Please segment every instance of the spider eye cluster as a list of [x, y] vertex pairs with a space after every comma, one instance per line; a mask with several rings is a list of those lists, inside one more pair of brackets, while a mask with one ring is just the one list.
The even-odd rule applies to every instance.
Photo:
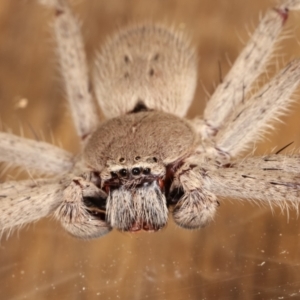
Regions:
[[151, 169], [147, 167], [145, 168], [139, 167], [135, 167], [131, 169], [129, 169], [123, 168], [118, 171], [115, 171], [111, 172], [111, 174], [112, 178], [123, 177], [123, 178], [128, 177], [132, 175], [133, 176], [138, 176], [142, 174], [144, 175], [148, 175], [151, 173]]

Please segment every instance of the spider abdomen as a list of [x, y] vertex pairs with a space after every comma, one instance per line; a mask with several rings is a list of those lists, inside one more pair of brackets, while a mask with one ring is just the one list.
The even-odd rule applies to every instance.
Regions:
[[102, 50], [96, 62], [95, 83], [95, 89], [98, 101], [104, 114], [109, 118], [119, 116], [127, 113], [133, 110], [137, 103], [141, 100], [148, 108], [169, 112], [181, 117], [185, 115], [193, 99], [197, 80], [197, 62], [195, 51], [188, 41], [181, 32], [165, 26], [150, 23], [131, 26], [120, 31], [107, 41]]

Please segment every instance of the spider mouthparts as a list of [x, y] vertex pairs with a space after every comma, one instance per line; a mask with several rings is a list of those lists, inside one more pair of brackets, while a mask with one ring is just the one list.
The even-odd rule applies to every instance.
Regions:
[[134, 222], [130, 228], [128, 230], [129, 232], [134, 233], [140, 232], [142, 230], [149, 232], [155, 232], [161, 229], [159, 228], [161, 227], [156, 227], [150, 224], [138, 222]]
[[139, 187], [125, 186], [121, 186], [117, 189], [112, 189], [108, 195], [106, 206], [106, 222], [112, 227], [124, 232], [136, 232], [141, 230], [148, 231], [156, 231], [162, 228], [166, 225], [168, 217], [168, 212], [165, 195], [161, 190], [159, 183], [155, 180]]

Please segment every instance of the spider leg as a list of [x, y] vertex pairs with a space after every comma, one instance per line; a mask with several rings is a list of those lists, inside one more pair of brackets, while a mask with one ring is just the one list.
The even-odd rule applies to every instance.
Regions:
[[226, 153], [233, 157], [237, 155], [247, 147], [250, 143], [254, 143], [268, 127], [272, 127], [269, 124], [271, 120], [276, 118], [285, 113], [292, 102], [291, 96], [292, 94], [298, 86], [300, 81], [300, 60], [294, 60], [283, 69], [268, 83], [264, 86], [246, 102], [239, 105], [233, 114], [229, 117], [228, 125], [220, 130], [216, 137], [216, 142], [217, 148], [221, 150], [221, 152]]
[[71, 154], [59, 148], [47, 143], [19, 137], [8, 133], [0, 132], [0, 162], [6, 162], [14, 166], [20, 166], [29, 169], [33, 169], [44, 173], [59, 174], [69, 171], [73, 166], [73, 158]]
[[96, 105], [93, 101], [89, 85], [89, 81], [83, 42], [82, 41], [80, 31], [80, 27], [77, 21], [72, 14], [65, 0], [39, 0], [39, 2], [54, 8], [55, 12], [53, 27], [57, 45], [57, 52], [59, 59], [62, 75], [65, 82], [66, 92], [77, 132], [82, 141], [96, 128], [98, 121]]
[[254, 157], [233, 163], [224, 167], [209, 169], [205, 173], [204, 187], [214, 194], [219, 197], [226, 197], [244, 200], [255, 201], [259, 203], [266, 203], [272, 206], [277, 205], [283, 208], [294, 207], [298, 212], [298, 207], [300, 200], [300, 179], [299, 175], [300, 167], [300, 156], [268, 155], [270, 156]]
[[99, 237], [109, 232], [111, 229], [100, 217], [100, 215], [96, 208], [90, 203], [91, 199], [95, 199], [99, 202], [102, 199], [106, 198], [106, 194], [91, 182], [79, 177], [75, 177], [70, 181], [71, 173], [67, 178], [61, 179], [57, 178], [51, 179], [47, 179], [27, 180], [15, 182], [0, 183], [0, 231], [11, 230], [17, 226], [21, 226], [53, 214], [65, 229], [74, 236], [81, 238], [92, 238]]
[[288, 16], [288, 11], [300, 9], [300, 0], [287, 0], [274, 9], [270, 9], [262, 19], [250, 40], [237, 59], [231, 69], [222, 82], [217, 88], [208, 103], [204, 112], [204, 121], [200, 129], [202, 138], [209, 138], [215, 135], [223, 126], [229, 116], [236, 106], [243, 102], [244, 97], [251, 88], [252, 84], [264, 70], [265, 66], [277, 40], [284, 24]]
[[102, 201], [104, 207], [107, 195], [90, 181], [86, 180], [81, 177], [74, 177], [63, 192], [63, 200], [54, 213], [55, 218], [59, 221], [66, 231], [78, 238], [88, 239], [100, 237], [108, 233], [111, 229], [109, 225], [105, 221], [105, 212], [99, 207]]
[[17, 226], [21, 226], [47, 216], [54, 212], [62, 201], [63, 185], [52, 179], [39, 179], [35, 181], [29, 180], [14, 182], [0, 183], [0, 231], [11, 230]]
[[248, 158], [221, 166], [199, 155], [188, 158], [184, 165], [175, 173], [173, 183], [171, 187], [168, 202], [174, 205], [173, 214], [175, 222], [182, 227], [187, 228], [196, 228], [203, 227], [212, 220], [214, 216], [219, 203], [217, 199], [224, 198], [231, 198], [250, 201], [262, 204], [269, 204], [271, 207], [278, 206], [282, 209], [294, 208], [298, 211], [300, 199], [300, 155], [292, 155], [288, 156], [275, 154], [265, 156]]
[[189, 229], [194, 229], [203, 227], [213, 220], [217, 208], [219, 204], [215, 195], [208, 189], [204, 186], [205, 176], [206, 170], [201, 165], [203, 164], [198, 161], [202, 161], [201, 156], [197, 155], [196, 156], [190, 157], [181, 168], [178, 169], [174, 175], [174, 179], [170, 189], [168, 200], [169, 203], [174, 205], [172, 210], [174, 221], [181, 227]]

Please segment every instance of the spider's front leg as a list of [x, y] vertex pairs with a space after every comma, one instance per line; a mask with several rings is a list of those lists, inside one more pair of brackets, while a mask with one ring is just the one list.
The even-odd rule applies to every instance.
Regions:
[[206, 176], [207, 170], [199, 164], [199, 157], [190, 157], [175, 173], [173, 182], [170, 189], [169, 199], [169, 203], [174, 204], [173, 214], [174, 220], [179, 226], [189, 229], [194, 229], [203, 227], [209, 223], [214, 217], [216, 210], [219, 205], [216, 196], [204, 187], [205, 180], [209, 180]]
[[73, 177], [63, 193], [63, 201], [57, 209], [54, 214], [57, 220], [59, 220], [66, 231], [78, 238], [82, 238], [87, 239], [100, 237], [108, 233], [111, 229], [109, 225], [105, 222], [105, 204], [107, 196], [105, 192], [98, 188], [92, 181], [93, 179], [89, 176], [83, 176], [79, 177]]

